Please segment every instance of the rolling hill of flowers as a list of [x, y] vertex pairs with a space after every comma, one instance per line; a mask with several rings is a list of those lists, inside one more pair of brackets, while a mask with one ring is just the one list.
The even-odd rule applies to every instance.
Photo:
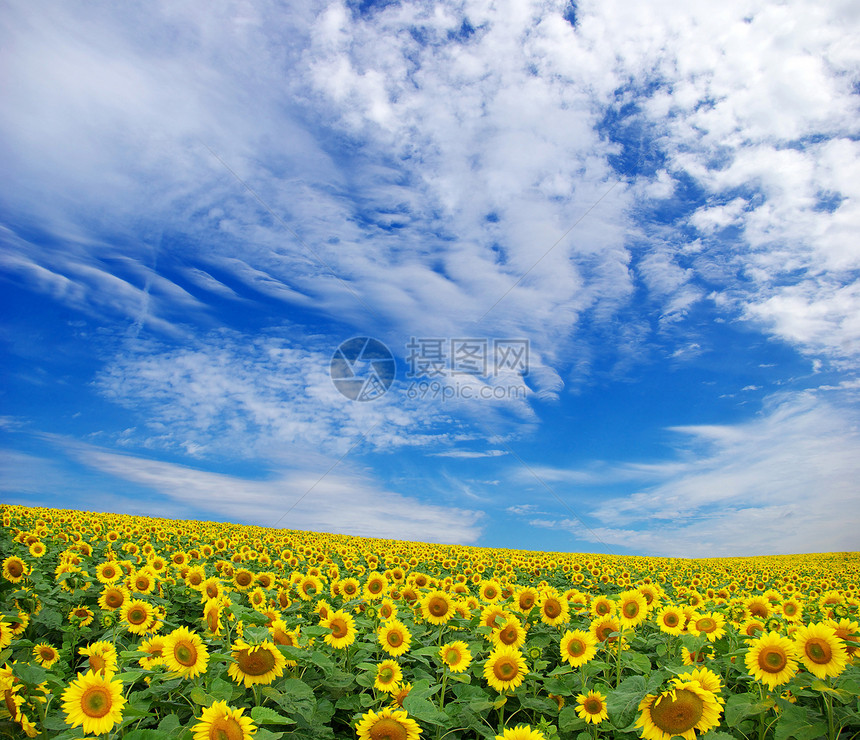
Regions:
[[0, 693], [0, 737], [244, 740], [355, 738], [362, 740], [592, 740], [596, 738], [794, 740], [860, 737], [860, 553], [698, 560], [496, 550], [354, 537], [200, 521], [185, 521], [0, 505]]

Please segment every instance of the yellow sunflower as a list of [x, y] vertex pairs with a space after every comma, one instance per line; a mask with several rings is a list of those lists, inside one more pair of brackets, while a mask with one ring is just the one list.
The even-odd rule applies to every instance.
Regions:
[[529, 587], [521, 587], [516, 589], [513, 595], [513, 609], [526, 615], [535, 605], [539, 598], [539, 594], [536, 589]]
[[96, 567], [96, 578], [103, 584], [110, 584], [122, 577], [123, 572], [120, 566], [116, 563], [112, 561], [107, 561], [100, 564]]
[[130, 593], [125, 587], [117, 585], [106, 585], [101, 594], [98, 600], [99, 607], [105, 611], [114, 611], [122, 607], [130, 598]]
[[560, 649], [561, 659], [567, 662], [574, 668], [584, 665], [594, 657], [596, 653], [596, 638], [592, 633], [577, 629], [567, 631], [562, 638], [560, 644]]
[[113, 644], [106, 641], [97, 641], [77, 650], [80, 655], [88, 658], [88, 664], [90, 671], [104, 675], [112, 674], [116, 672], [118, 663], [118, 654]]
[[711, 612], [704, 614], [695, 614], [687, 626], [688, 632], [701, 636], [705, 636], [709, 642], [713, 642], [722, 637], [726, 634], [725, 626], [725, 618], [720, 614], [716, 612]]
[[672, 605], [666, 605], [656, 614], [655, 619], [661, 631], [667, 634], [674, 635], [680, 635], [684, 632], [685, 626], [686, 618], [682, 609]]
[[452, 673], [462, 673], [467, 669], [471, 662], [472, 656], [467, 644], [462, 641], [457, 641], [440, 646], [439, 654], [443, 662]]
[[86, 674], [78, 673], [78, 678], [69, 685], [62, 694], [63, 708], [66, 715], [66, 723], [72, 727], [83, 726], [84, 733], [98, 735], [111, 731], [114, 726], [122, 721], [122, 709], [126, 701], [122, 694], [123, 688], [122, 681], [106, 678], [89, 670]]
[[200, 721], [191, 728], [193, 735], [193, 740], [250, 740], [257, 729], [250, 717], [243, 716], [245, 708], [230, 708], [224, 700], [214, 702], [210, 707], [203, 709]]
[[345, 648], [352, 644], [356, 638], [356, 630], [353, 617], [349, 614], [341, 610], [332, 613], [327, 619], [321, 620], [320, 624], [324, 627], [331, 631], [324, 636], [324, 641], [333, 648]]
[[185, 678], [192, 678], [206, 671], [209, 657], [207, 648], [199, 636], [184, 627], [179, 627], [165, 637], [162, 654], [164, 665], [170, 670], [178, 673]]
[[77, 620], [79, 621], [80, 626], [85, 627], [92, 623], [94, 618], [94, 612], [86, 606], [80, 605], [70, 612], [68, 617], [70, 622]]
[[548, 593], [541, 598], [539, 605], [541, 619], [546, 625], [554, 626], [568, 623], [570, 620], [570, 609], [568, 601], [555, 593]]
[[5, 579], [13, 583], [19, 583], [29, 572], [28, 566], [21, 558], [14, 556], [9, 556], [2, 562], [2, 574]]
[[358, 740], [419, 740], [422, 730], [415, 721], [409, 718], [406, 711], [392, 708], [383, 708], [378, 712], [371, 710], [364, 714], [356, 726]]
[[718, 701], [722, 702], [719, 696], [722, 690], [722, 681], [720, 676], [709, 669], [702, 667], [678, 675], [677, 679], [687, 682], [692, 681], [698, 682], [702, 688], [714, 694]]
[[589, 609], [592, 616], [601, 618], [613, 616], [616, 611], [616, 603], [611, 599], [603, 594], [594, 598], [591, 603]]
[[369, 574], [363, 590], [363, 596], [365, 600], [372, 601], [382, 599], [386, 592], [389, 586], [388, 579], [382, 574], [378, 572], [373, 572]]
[[646, 619], [648, 612], [648, 605], [645, 597], [639, 590], [628, 590], [617, 595], [617, 614], [622, 626], [626, 628], [633, 628], [639, 625]]
[[792, 637], [795, 641], [800, 659], [809, 672], [822, 680], [832, 676], [838, 676], [845, 670], [848, 656], [843, 642], [837, 635], [833, 627], [821, 623], [800, 627], [793, 633]]
[[120, 610], [121, 618], [126, 626], [126, 630], [135, 634], [142, 635], [149, 631], [155, 620], [155, 614], [154, 607], [143, 600], [135, 599], [125, 603]]
[[578, 694], [577, 701], [576, 712], [581, 719], [588, 723], [598, 724], [608, 718], [607, 697], [599, 691], [592, 690], [585, 694]]
[[163, 654], [165, 637], [161, 636], [153, 636], [151, 639], [143, 641], [137, 649], [142, 652], [147, 653], [147, 657], [141, 657], [138, 662], [144, 668], [149, 670], [158, 665], [163, 664]]
[[619, 635], [613, 635], [613, 633], [620, 633], [622, 629], [620, 621], [617, 617], [603, 617], [605, 618], [596, 619], [591, 622], [590, 628], [595, 637], [598, 642], [606, 642], [607, 645], [616, 643], [619, 639]]
[[675, 680], [671, 689], [658, 695], [648, 695], [643, 698], [638, 708], [641, 713], [635, 726], [642, 728], [642, 740], [670, 740], [678, 735], [686, 740], [695, 740], [697, 731], [704, 733], [719, 724], [721, 708], [712, 693], [702, 688], [698, 681], [686, 682]]
[[514, 689], [521, 685], [528, 671], [524, 657], [517, 649], [506, 647], [497, 647], [491, 652], [486, 661], [483, 673], [489, 685], [498, 692], [503, 692]]
[[789, 638], [780, 635], [774, 632], [769, 632], [762, 635], [751, 643], [745, 658], [745, 663], [750, 674], [758, 681], [764, 684], [770, 689], [787, 682], [797, 673], [797, 651], [795, 643]]
[[249, 644], [239, 638], [233, 643], [231, 656], [235, 662], [231, 663], [228, 668], [228, 675], [238, 683], [243, 683], [247, 689], [256, 684], [271, 684], [275, 679], [283, 675], [286, 660], [274, 643], [268, 640], [258, 644]]
[[388, 654], [394, 657], [400, 656], [409, 650], [411, 643], [411, 634], [405, 625], [397, 619], [391, 619], [380, 627], [377, 633], [377, 638], [384, 651]]
[[455, 612], [453, 603], [449, 595], [443, 591], [439, 590], [431, 590], [421, 601], [421, 613], [424, 619], [434, 625], [441, 625], [446, 623], [454, 616]]
[[41, 642], [34, 645], [32, 652], [33, 656], [42, 667], [48, 669], [58, 661], [60, 656], [58, 651], [52, 646], [45, 642]]
[[527, 634], [525, 629], [515, 615], [508, 615], [502, 624], [495, 626], [490, 637], [494, 645], [499, 646], [505, 646], [519, 649], [525, 642]]
[[376, 674], [374, 684], [374, 688], [389, 694], [397, 693], [397, 689], [403, 678], [402, 670], [397, 662], [391, 659], [387, 659], [378, 664], [376, 668]]
[[380, 605], [378, 612], [380, 619], [384, 620], [388, 620], [396, 618], [398, 611], [397, 605], [389, 598], [384, 598]]
[[505, 729], [501, 735], [496, 735], [495, 740], [546, 740], [544, 734], [538, 730], [533, 729], [528, 725], [522, 724], [515, 727]]

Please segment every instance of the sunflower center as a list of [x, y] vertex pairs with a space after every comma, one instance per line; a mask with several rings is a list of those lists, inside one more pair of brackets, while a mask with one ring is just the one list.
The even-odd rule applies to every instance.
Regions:
[[439, 597], [432, 597], [428, 603], [428, 611], [435, 617], [441, 617], [447, 614], [449, 607], [447, 601]]
[[120, 606], [121, 606], [124, 600], [122, 593], [117, 591], [111, 591], [106, 595], [105, 599], [105, 603], [112, 608], [115, 609]]
[[771, 647], [762, 651], [759, 657], [759, 665], [762, 670], [771, 673], [779, 673], [786, 667], [788, 659], [786, 654], [782, 649], [775, 647]]
[[333, 636], [338, 639], [346, 636], [348, 632], [347, 626], [344, 620], [340, 619], [334, 619], [330, 624], [330, 628]]
[[211, 723], [208, 735], [210, 740], [244, 740], [245, 734], [240, 723], [232, 717], [219, 717]]
[[669, 735], [679, 735], [687, 732], [695, 727], [702, 718], [704, 710], [704, 703], [700, 697], [693, 692], [685, 689], [675, 690], [675, 698], [666, 695], [655, 701], [650, 710], [652, 722], [661, 730]]
[[496, 661], [493, 667], [493, 672], [496, 678], [503, 681], [509, 681], [518, 674], [519, 668], [516, 662], [509, 658], [503, 658]]
[[382, 588], [382, 584], [377, 581], [373, 581], [368, 585], [368, 589], [371, 593], [376, 594], [380, 592]]
[[259, 649], [252, 652], [247, 649], [243, 649], [234, 656], [237, 661], [239, 668], [244, 674], [256, 676], [265, 674], [272, 670], [275, 666], [275, 657], [269, 649]]
[[511, 645], [516, 643], [518, 635], [516, 628], [513, 626], [507, 626], [500, 631], [499, 636], [500, 641], [507, 645]]
[[103, 686], [90, 686], [82, 695], [80, 704], [82, 712], [88, 717], [97, 718], [103, 717], [110, 711], [112, 702], [109, 690]]
[[783, 605], [783, 611], [786, 616], [792, 616], [796, 615], [797, 611], [797, 606], [791, 603]]
[[639, 607], [638, 603], [634, 602], [629, 602], [624, 605], [622, 610], [625, 617], [629, 618], [633, 618], [637, 616], [639, 612]]
[[520, 607], [523, 609], [530, 609], [534, 604], [534, 597], [528, 594], [521, 597], [519, 601]]
[[561, 607], [559, 602], [554, 600], [550, 600], [544, 603], [544, 612], [546, 616], [550, 618], [554, 618], [558, 617], [561, 613]]
[[589, 698], [583, 703], [583, 707], [586, 712], [593, 715], [600, 714], [602, 710], [602, 703], [599, 699], [595, 698]]
[[386, 717], [378, 720], [374, 724], [370, 729], [369, 733], [371, 740], [407, 740], [407, 729], [399, 722], [395, 719]]
[[392, 668], [387, 665], [380, 670], [378, 675], [380, 683], [385, 684], [391, 683], [394, 677], [394, 672]]
[[103, 577], [110, 579], [114, 578], [116, 574], [114, 568], [109, 566], [104, 568], [102, 572]]
[[595, 608], [596, 613], [602, 616], [608, 614], [610, 611], [610, 606], [605, 602], [598, 602]]
[[40, 653], [41, 659], [45, 661], [52, 660], [54, 659], [54, 650], [51, 648], [41, 648]]
[[704, 632], [709, 633], [715, 631], [717, 626], [715, 620], [708, 617], [697, 620], [696, 625], [696, 629], [700, 632]]
[[497, 594], [496, 590], [492, 588], [487, 588], [485, 591], [485, 598], [489, 600], [496, 598]]
[[194, 666], [197, 659], [197, 649], [190, 643], [185, 642], [179, 643], [174, 647], [174, 657], [178, 663], [184, 666]]
[[240, 572], [236, 577], [236, 582], [241, 586], [248, 586], [252, 581], [252, 575], [247, 572]]
[[673, 613], [669, 613], [664, 616], [663, 619], [664, 624], [669, 627], [676, 627], [679, 623], [679, 616]]
[[99, 655], [91, 655], [88, 659], [89, 667], [95, 672], [101, 672], [105, 669], [106, 665], [106, 661], [103, 656]]
[[214, 584], [208, 584], [206, 587], [206, 593], [207, 597], [211, 599], [217, 597], [218, 593], [218, 587]]
[[832, 650], [830, 646], [825, 640], [818, 638], [813, 638], [808, 641], [805, 646], [805, 652], [807, 657], [813, 662], [817, 664], [827, 664], [832, 659]]
[[128, 615], [128, 619], [129, 623], [136, 625], [142, 624], [146, 621], [147, 617], [147, 613], [143, 608], [135, 607], [129, 611]]
[[7, 689], [4, 693], [4, 699], [7, 710], [13, 720], [17, 717], [17, 706], [14, 701], [12, 697], [12, 693], [11, 689]]
[[8, 563], [7, 568], [8, 572], [14, 577], [20, 577], [23, 573], [23, 565], [15, 560]]
[[445, 659], [449, 665], [456, 665], [460, 659], [460, 655], [459, 651], [455, 648], [451, 648], [447, 651]]
[[573, 657], [578, 657], [584, 654], [586, 647], [583, 641], [578, 639], [572, 639], [568, 645], [568, 653]]
[[390, 646], [394, 647], [398, 647], [402, 644], [403, 640], [399, 632], [393, 631], [388, 634], [388, 642]]

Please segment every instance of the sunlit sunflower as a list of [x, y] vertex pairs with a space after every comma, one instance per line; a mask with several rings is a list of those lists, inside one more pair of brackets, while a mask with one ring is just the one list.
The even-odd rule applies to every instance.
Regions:
[[493, 603], [497, 601], [501, 598], [501, 586], [498, 581], [492, 580], [487, 580], [485, 581], [481, 581], [478, 591], [480, 598], [483, 602]]
[[213, 635], [220, 635], [223, 624], [221, 620], [222, 612], [222, 599], [210, 599], [205, 602], [203, 609], [203, 619], [206, 625], [206, 630]]
[[413, 687], [411, 683], [402, 683], [397, 687], [397, 691], [391, 695], [391, 706], [393, 707], [402, 708], [404, 701]]
[[452, 673], [462, 673], [467, 669], [471, 662], [472, 656], [467, 644], [462, 641], [455, 641], [455, 642], [444, 644], [439, 650], [439, 654], [443, 662]]
[[155, 620], [155, 611], [152, 605], [142, 600], [135, 599], [125, 603], [120, 610], [121, 619], [125, 623], [127, 631], [135, 634], [142, 635], [149, 631]]
[[526, 639], [527, 633], [517, 617], [513, 615], [508, 615], [502, 623], [497, 625], [493, 630], [490, 637], [494, 645], [499, 646], [505, 646], [519, 649], [524, 643]]
[[516, 589], [513, 595], [513, 603], [512, 608], [526, 615], [535, 605], [539, 598], [539, 594], [536, 589], [529, 587], [521, 587]]
[[538, 730], [530, 728], [530, 725], [522, 724], [515, 727], [504, 729], [501, 735], [496, 735], [495, 740], [546, 740], [544, 734]]
[[516, 689], [523, 681], [528, 671], [525, 660], [519, 650], [507, 647], [497, 647], [489, 655], [485, 664], [483, 674], [489, 685], [498, 692], [504, 692], [510, 689]]
[[69, 685], [62, 694], [63, 708], [66, 715], [66, 723], [72, 727], [83, 726], [84, 733], [99, 735], [111, 731], [114, 726], [122, 721], [122, 710], [126, 700], [122, 695], [123, 685], [121, 680], [112, 680], [89, 670], [86, 674], [78, 673], [78, 678]]
[[86, 606], [80, 605], [69, 612], [69, 621], [79, 620], [80, 627], [84, 627], [89, 625], [93, 622], [94, 616], [94, 612]]
[[330, 630], [324, 637], [324, 641], [332, 647], [338, 649], [347, 647], [355, 641], [356, 637], [356, 630], [353, 617], [349, 614], [341, 610], [332, 613], [327, 619], [321, 620], [320, 625]]
[[377, 638], [384, 651], [388, 654], [394, 657], [400, 656], [409, 650], [411, 643], [411, 634], [405, 625], [397, 619], [391, 619], [383, 624], [379, 629], [377, 633]]
[[153, 668], [157, 665], [163, 664], [163, 656], [165, 636], [155, 636], [144, 641], [139, 645], [138, 650], [148, 655], [140, 658], [138, 662], [144, 668], [149, 670]]
[[224, 586], [221, 580], [217, 576], [213, 576], [204, 580], [198, 588], [201, 593], [201, 601], [213, 600], [220, 599], [224, 593]]
[[243, 591], [247, 590], [253, 586], [255, 579], [254, 573], [247, 569], [243, 568], [239, 568], [234, 571], [233, 576], [233, 582], [237, 589]]
[[639, 625], [647, 618], [648, 612], [648, 605], [645, 597], [639, 590], [628, 590], [617, 595], [617, 615], [623, 628], [633, 628]]
[[18, 583], [29, 573], [29, 569], [27, 565], [21, 558], [14, 556], [9, 556], [3, 560], [2, 567], [2, 574], [5, 579], [13, 583]]
[[192, 727], [193, 740], [250, 740], [257, 729], [250, 717], [243, 715], [245, 708], [233, 708], [228, 706], [226, 701], [215, 701], [210, 707], [203, 709], [199, 722]]
[[40, 642], [35, 645], [32, 650], [32, 655], [42, 667], [48, 669], [58, 661], [60, 657], [59, 652], [52, 646], [44, 642]]
[[362, 593], [365, 600], [372, 601], [382, 599], [387, 591], [389, 585], [388, 580], [384, 575], [378, 572], [373, 572], [369, 574]]
[[118, 655], [116, 649], [113, 644], [107, 641], [97, 641], [79, 649], [78, 654], [88, 658], [88, 667], [92, 672], [107, 675], [115, 673], [117, 669], [118, 661]]
[[402, 669], [396, 661], [388, 658], [377, 665], [374, 686], [375, 689], [391, 694], [396, 693], [397, 689], [403, 678]]
[[695, 740], [697, 731], [704, 733], [719, 724], [721, 708], [712, 693], [702, 688], [698, 682], [688, 682], [676, 681], [671, 689], [658, 695], [647, 695], [641, 701], [638, 708], [641, 713], [636, 722], [636, 727], [642, 728], [642, 740], [670, 740], [678, 735], [686, 740]]
[[360, 595], [361, 587], [359, 581], [354, 578], [346, 578], [338, 582], [338, 589], [344, 600], [348, 601], [356, 598]]
[[755, 638], [765, 631], [765, 625], [763, 620], [755, 617], [751, 617], [743, 621], [739, 628], [739, 633], [747, 638]]
[[233, 643], [231, 656], [235, 662], [230, 663], [228, 670], [228, 676], [238, 683], [243, 683], [247, 689], [256, 684], [268, 685], [283, 674], [286, 660], [273, 642], [267, 641], [256, 644], [250, 644], [239, 638]]
[[[286, 623], [281, 619], [275, 619], [268, 628], [273, 642], [277, 645], [299, 647], [300, 633], [300, 627], [290, 629]], [[296, 664], [292, 661], [287, 661], [287, 665], [291, 667]]]
[[784, 600], [779, 606], [779, 610], [783, 618], [787, 621], [793, 623], [797, 623], [803, 621], [803, 606], [799, 599], [795, 597], [791, 597]]
[[378, 712], [371, 710], [364, 714], [356, 726], [357, 740], [419, 740], [422, 730], [415, 721], [409, 718], [406, 711], [385, 707]]
[[96, 566], [96, 578], [103, 584], [111, 584], [123, 576], [123, 572], [121, 568], [116, 562], [110, 561], [106, 561]]
[[688, 632], [701, 636], [705, 636], [709, 642], [713, 642], [722, 637], [726, 634], [725, 626], [725, 618], [720, 614], [716, 612], [709, 612], [705, 614], [695, 614], [687, 626]]
[[613, 600], [604, 595], [599, 595], [592, 600], [589, 609], [590, 614], [597, 618], [609, 617], [615, 614], [617, 606]]
[[546, 625], [555, 626], [565, 624], [570, 621], [570, 608], [568, 602], [558, 594], [553, 592], [544, 595], [539, 602], [539, 606], [541, 619]]
[[300, 580], [296, 587], [297, 592], [300, 598], [304, 601], [312, 601], [323, 589], [323, 582], [320, 577], [313, 575], [307, 575]]
[[682, 609], [672, 605], [668, 605], [659, 610], [654, 619], [662, 632], [672, 635], [679, 635], [684, 633], [686, 618]]
[[599, 691], [592, 690], [585, 694], [578, 694], [577, 701], [576, 712], [581, 719], [588, 723], [598, 724], [608, 718], [607, 697]]
[[797, 652], [806, 669], [820, 679], [839, 675], [845, 670], [848, 656], [843, 642], [837, 635], [835, 630], [830, 626], [818, 623], [800, 627], [791, 635], [797, 646]]
[[722, 700], [718, 697], [722, 690], [722, 681], [719, 675], [707, 668], [702, 667], [678, 675], [676, 679], [686, 682], [694, 681], [699, 683], [702, 688], [714, 694], [718, 701]]
[[99, 607], [105, 611], [114, 611], [122, 607], [130, 598], [130, 593], [125, 587], [118, 585], [107, 585], [103, 590], [98, 600]]
[[[836, 634], [844, 643], [851, 642], [860, 642], [860, 623], [844, 618], [838, 621], [831, 619], [824, 623], [833, 628]], [[853, 656], [858, 649], [857, 647], [845, 644], [845, 648], [848, 656]]]
[[398, 611], [397, 605], [389, 598], [384, 598], [381, 603], [378, 610], [379, 618], [384, 621], [396, 618]]
[[455, 612], [452, 600], [448, 594], [440, 590], [431, 590], [421, 601], [421, 613], [424, 619], [434, 625], [441, 625], [446, 623], [453, 617]]
[[751, 643], [745, 658], [745, 663], [750, 674], [758, 681], [764, 684], [770, 689], [787, 682], [797, 673], [797, 649], [795, 643], [790, 638], [782, 636], [774, 632], [769, 632], [762, 635]]
[[591, 622], [590, 629], [598, 642], [605, 642], [608, 644], [615, 644], [620, 637], [617, 635], [613, 635], [613, 633], [621, 633], [621, 627], [620, 620], [616, 617], [606, 617], [604, 618], [596, 619]]
[[40, 558], [44, 556], [46, 552], [46, 546], [40, 541], [34, 541], [29, 547], [29, 552], [32, 557]]
[[560, 651], [561, 659], [567, 662], [574, 668], [584, 665], [594, 657], [596, 653], [596, 637], [590, 632], [577, 629], [567, 631], [561, 639], [560, 646]]
[[179, 627], [165, 637], [162, 654], [164, 663], [168, 670], [176, 672], [185, 678], [192, 678], [206, 671], [209, 657], [207, 648], [199, 636], [184, 627]]

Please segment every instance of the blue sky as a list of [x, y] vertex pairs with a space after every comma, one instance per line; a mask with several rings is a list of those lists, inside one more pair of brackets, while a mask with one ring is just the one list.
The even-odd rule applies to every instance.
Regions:
[[[0, 294], [3, 365], [0, 486], [4, 502], [263, 524], [362, 535], [544, 550], [699, 556], [854, 550], [860, 546], [860, 183], [858, 9], [852, 2], [664, 2], [547, 2], [44, 3], [27, 0], [2, 7], [4, 105], [0, 111]], [[397, 371], [385, 393], [367, 402], [348, 399], [331, 380], [331, 359], [340, 344], [354, 337], [372, 337], [390, 349]], [[528, 362], [493, 364], [494, 347], [527, 342]], [[433, 377], [410, 374], [410, 353], [433, 370]], [[489, 362], [460, 371], [486, 350]]]

